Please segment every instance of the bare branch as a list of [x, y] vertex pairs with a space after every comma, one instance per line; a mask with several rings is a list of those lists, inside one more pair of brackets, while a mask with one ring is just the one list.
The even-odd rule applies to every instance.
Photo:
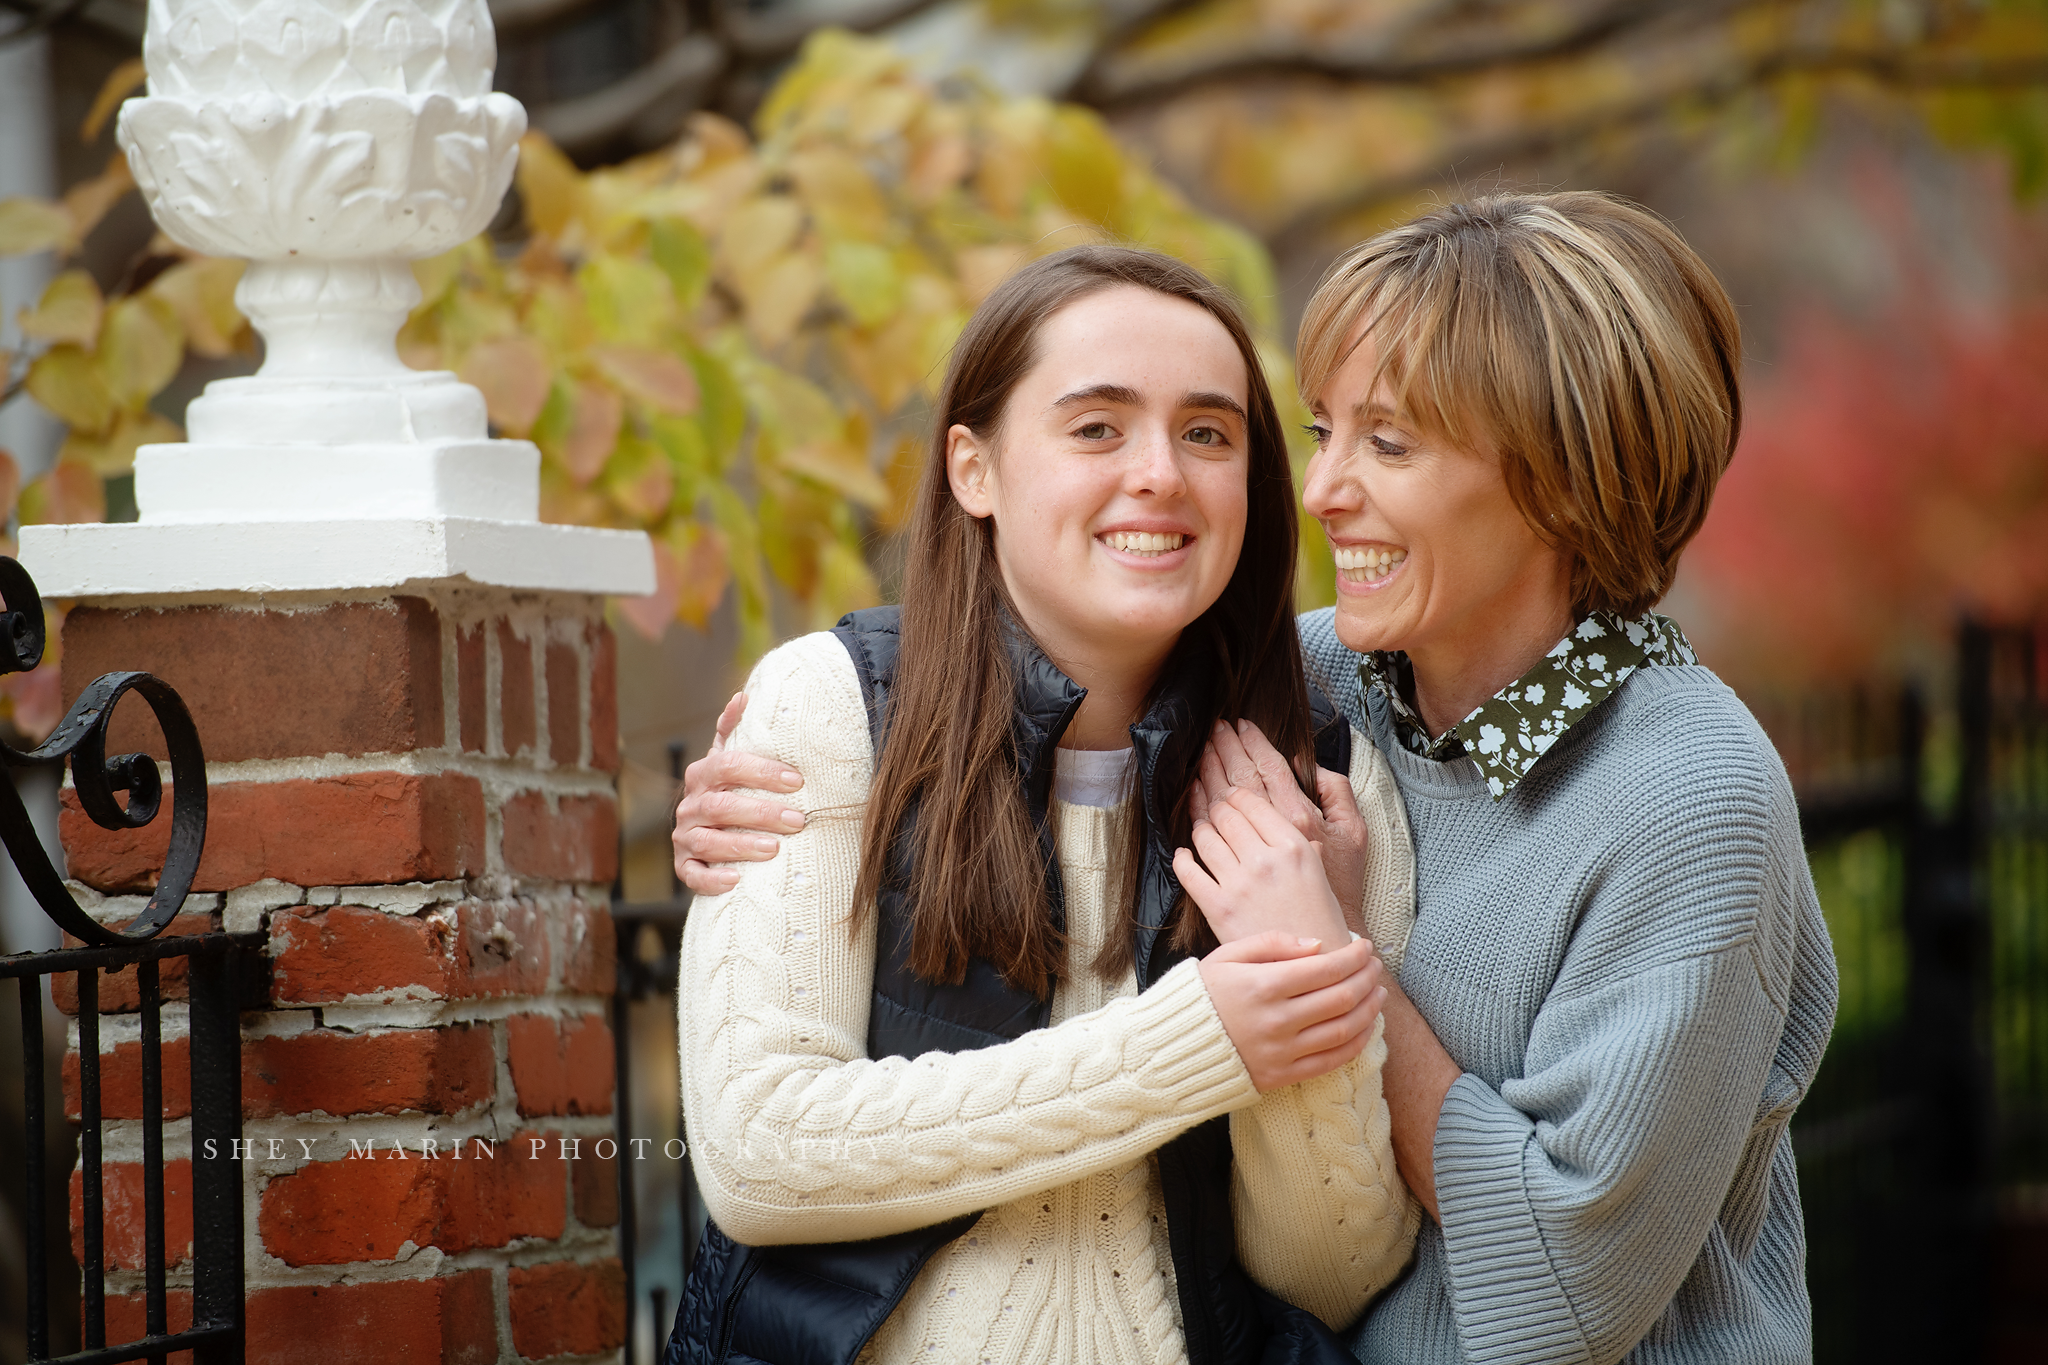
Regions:
[[6, 7], [26, 16], [24, 21], [0, 34], [0, 48], [24, 41], [66, 22], [83, 8], [86, 0], [57, 0], [39, 8], [19, 0], [7, 0]]
[[572, 154], [602, 147], [643, 119], [672, 105], [676, 122], [701, 103], [701, 94], [722, 72], [729, 58], [711, 39], [692, 36], [672, 45], [647, 65], [591, 94], [538, 107], [530, 113], [529, 124]]
[[1686, 84], [1589, 112], [1583, 116], [1510, 133], [1472, 139], [1450, 149], [1427, 165], [1376, 179], [1332, 201], [1306, 210], [1265, 238], [1276, 255], [1310, 248], [1343, 220], [1392, 199], [1440, 184], [1455, 167], [1468, 164], [1498, 164], [1524, 160], [1605, 134], [1639, 127], [1664, 115], [1675, 105], [1722, 106], [1746, 91], [1788, 75], [1863, 77], [1903, 92], [1951, 89], [2018, 89], [2048, 85], [2048, 56], [2008, 59], [1921, 57], [1901, 50], [1785, 49], [1742, 63], [1704, 81]]
[[494, 28], [501, 34], [545, 26], [573, 16], [594, 4], [597, 0], [489, 0], [489, 8]]
[[770, 63], [792, 56], [813, 31], [830, 26], [866, 33], [894, 25], [934, 7], [943, 0], [869, 0], [843, 14], [823, 15], [813, 12], [776, 17], [756, 18], [727, 13], [722, 21], [723, 36], [735, 60], [748, 63]]
[[1471, 41], [1421, 53], [1412, 53], [1409, 39], [1422, 25], [1406, 23], [1401, 30], [1317, 48], [1294, 35], [1255, 35], [1231, 52], [1174, 63], [1158, 63], [1122, 79], [1111, 74], [1116, 54], [1106, 52], [1098, 57], [1066, 96], [1106, 111], [1162, 103], [1211, 86], [1259, 79], [1314, 77], [1353, 83], [1420, 84], [1497, 68], [1570, 56], [1675, 17], [1708, 18], [1757, 0], [1603, 0], [1569, 26], [1542, 37]]

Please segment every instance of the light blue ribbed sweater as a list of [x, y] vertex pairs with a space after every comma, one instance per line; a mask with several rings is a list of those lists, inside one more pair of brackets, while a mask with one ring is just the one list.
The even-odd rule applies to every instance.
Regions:
[[1326, 609], [1300, 619], [1308, 673], [1386, 753], [1404, 797], [1418, 858], [1418, 915], [1401, 982], [1463, 1072], [1440, 1114], [1433, 1162], [1443, 1226], [1425, 1222], [1412, 1269], [1374, 1305], [1352, 1341], [1367, 1362], [1612, 1362], [1759, 1365], [1812, 1358], [1802, 1219], [1787, 1123], [1818, 1067], [1832, 1023], [1837, 986], [1832, 952], [1805, 858], [1792, 791], [1774, 749], [1737, 698], [1702, 666], [1643, 667], [1564, 737], [1497, 803], [1471, 761], [1429, 762], [1390, 739], [1382, 700], [1366, 696]]

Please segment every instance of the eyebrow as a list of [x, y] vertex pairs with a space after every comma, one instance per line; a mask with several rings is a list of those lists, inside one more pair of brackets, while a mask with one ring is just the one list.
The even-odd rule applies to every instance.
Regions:
[[[1050, 407], [1054, 410], [1096, 402], [1135, 407], [1144, 405], [1144, 398], [1138, 391], [1123, 385], [1104, 383], [1073, 391], [1057, 399]], [[1196, 391], [1185, 394], [1178, 405], [1183, 408], [1210, 409], [1230, 413], [1241, 421], [1248, 421], [1244, 407], [1232, 397], [1221, 392]]]
[[1375, 400], [1369, 399], [1353, 405], [1351, 412], [1353, 420], [1361, 422], [1372, 420], [1379, 420], [1402, 426], [1414, 426], [1413, 420], [1401, 412], [1390, 408]]

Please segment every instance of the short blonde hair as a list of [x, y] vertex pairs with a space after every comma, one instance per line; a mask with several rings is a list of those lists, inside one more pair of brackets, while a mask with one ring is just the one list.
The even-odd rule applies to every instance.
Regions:
[[1380, 369], [1367, 393], [1389, 382], [1405, 419], [1451, 444], [1497, 454], [1510, 494], [1539, 535], [1572, 554], [1573, 610], [1640, 614], [1669, 591], [1683, 548], [1699, 528], [1740, 433], [1740, 332], [1733, 305], [1708, 267], [1665, 221], [1637, 205], [1603, 193], [1501, 194], [1438, 209], [1355, 247], [1331, 266], [1304, 313], [1298, 360], [1304, 395], [1312, 401], [1362, 338], [1372, 342]]

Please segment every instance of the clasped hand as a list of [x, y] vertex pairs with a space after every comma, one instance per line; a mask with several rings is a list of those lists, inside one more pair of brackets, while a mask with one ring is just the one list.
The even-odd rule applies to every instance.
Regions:
[[[1315, 1077], [1344, 1064], [1365, 1047], [1386, 996], [1384, 969], [1370, 941], [1350, 941], [1363, 883], [1363, 826], [1346, 778], [1318, 770], [1320, 808], [1301, 793], [1285, 760], [1249, 721], [1216, 725], [1191, 798], [1193, 847], [1176, 850], [1175, 874], [1222, 944], [1203, 960], [1202, 971], [1214, 1006], [1260, 1091]], [[1332, 891], [1333, 880], [1352, 892], [1348, 907]]]

